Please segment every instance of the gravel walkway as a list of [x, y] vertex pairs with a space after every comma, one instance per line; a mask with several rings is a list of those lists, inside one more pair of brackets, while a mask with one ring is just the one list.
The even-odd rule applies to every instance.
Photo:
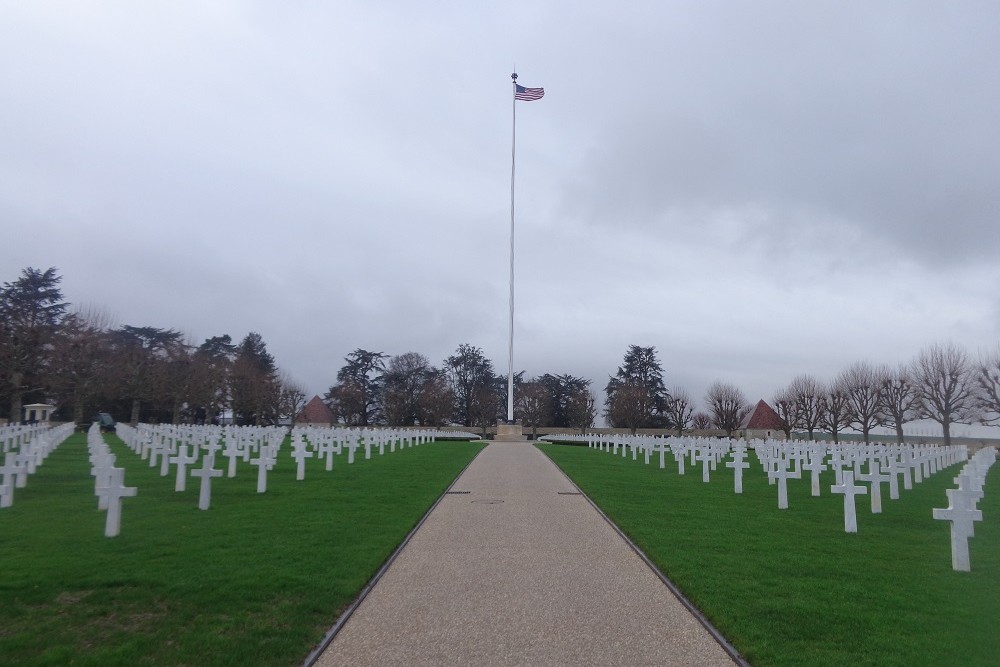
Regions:
[[573, 486], [550, 460], [528, 443], [493, 442], [470, 465], [316, 661], [317, 665], [717, 665], [731, 667], [734, 663], [721, 646], [602, 517]]

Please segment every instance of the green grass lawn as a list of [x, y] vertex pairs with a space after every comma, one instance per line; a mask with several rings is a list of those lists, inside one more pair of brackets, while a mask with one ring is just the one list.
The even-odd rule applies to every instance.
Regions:
[[931, 508], [948, 506], [945, 493], [960, 465], [941, 472], [892, 501], [883, 485], [883, 514], [871, 515], [868, 497], [858, 497], [858, 534], [843, 533], [843, 497], [829, 494], [833, 473], [823, 473], [821, 498], [811, 498], [809, 478], [789, 482], [789, 510], [777, 510], [777, 486], [770, 486], [754, 456], [752, 469], [745, 474], [743, 496], [733, 493], [733, 471], [720, 466], [709, 485], [702, 482], [700, 465], [679, 476], [671, 455], [662, 471], [655, 456], [649, 465], [587, 448], [538, 445], [636, 543], [753, 665], [1000, 665], [1000, 469], [991, 470], [981, 507], [984, 517], [970, 543], [972, 573], [954, 572], [951, 567], [949, 522], [932, 520]]
[[[64, 442], [15, 495], [14, 507], [0, 510], [0, 664], [30, 665], [291, 665], [300, 663], [436, 499], [484, 445], [472, 443], [432, 443], [379, 456], [376, 448], [368, 462], [360, 449], [353, 465], [347, 466], [346, 453], [337, 458], [332, 472], [325, 472], [323, 461], [309, 459], [305, 481], [295, 481], [295, 466], [286, 443], [269, 478], [267, 494], [256, 494], [256, 467], [242, 463], [236, 478], [213, 479], [211, 510], [197, 510], [200, 479], [189, 477], [185, 493], [174, 493], [174, 472], [163, 478], [113, 436], [109, 437], [128, 486], [138, 486], [139, 495], [123, 501], [121, 536], [110, 539], [103, 537], [105, 512], [98, 512], [83, 434]], [[228, 460], [220, 455], [215, 467], [225, 469]]]

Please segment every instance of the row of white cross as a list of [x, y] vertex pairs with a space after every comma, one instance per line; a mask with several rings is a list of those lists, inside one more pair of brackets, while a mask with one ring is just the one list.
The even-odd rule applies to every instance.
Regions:
[[0, 468], [0, 508], [12, 507], [14, 498], [14, 488], [26, 488], [28, 476], [33, 475], [49, 454], [73, 433], [74, 424], [68, 423], [56, 427], [41, 425], [4, 427], [5, 435], [0, 435], [4, 443], [3, 464]]
[[[208, 510], [211, 505], [211, 480], [226, 473], [229, 478], [236, 476], [239, 459], [257, 467], [257, 493], [265, 493], [267, 489], [267, 472], [273, 469], [286, 432], [282, 427], [237, 427], [154, 425], [140, 424], [136, 427], [119, 423], [116, 433], [134, 453], [154, 467], [159, 466], [161, 476], [168, 476], [172, 464], [175, 468], [175, 492], [185, 492], [188, 475], [200, 478], [199, 509]], [[380, 454], [408, 446], [434, 441], [434, 431], [412, 429], [388, 430], [304, 427], [292, 430], [291, 456], [297, 464], [296, 480], [305, 478], [305, 460], [326, 457], [326, 470], [333, 470], [333, 456], [348, 451], [348, 465], [354, 462], [356, 451], [363, 448], [366, 459], [371, 459], [373, 448], [378, 448]], [[121, 498], [136, 495], [138, 489], [123, 486], [124, 469], [114, 467], [114, 458], [99, 431], [92, 428], [88, 435], [96, 492], [100, 499], [99, 509], [109, 509], [105, 535], [112, 538], [120, 533]], [[228, 459], [228, 470], [215, 469], [216, 456], [220, 453]], [[200, 461], [201, 468], [189, 469]]]
[[971, 571], [971, 566], [967, 539], [974, 537], [974, 521], [982, 521], [982, 511], [977, 508], [978, 503], [984, 496], [983, 490], [987, 473], [996, 460], [998, 454], [994, 448], [983, 448], [976, 453], [963, 467], [954, 481], [959, 487], [945, 491], [949, 501], [949, 506], [943, 509], [935, 508], [932, 513], [934, 519], [951, 521], [952, 569], [959, 571]]
[[[950, 466], [969, 459], [966, 446], [876, 444], [831, 444], [797, 441], [752, 441], [748, 448], [742, 441], [701, 438], [669, 438], [592, 434], [573, 439], [585, 439], [591, 448], [626, 456], [630, 451], [633, 461], [641, 454], [648, 465], [651, 456], [659, 454], [659, 468], [665, 468], [665, 455], [670, 452], [678, 466], [678, 474], [684, 475], [685, 460], [701, 462], [703, 481], [708, 482], [719, 461], [731, 457], [725, 466], [734, 470], [734, 491], [742, 494], [742, 473], [751, 465], [746, 461], [749, 450], [753, 452], [766, 472], [770, 483], [778, 487], [778, 509], [788, 509], [787, 480], [802, 478], [804, 472], [810, 473], [812, 496], [820, 496], [820, 473], [829, 469], [835, 473], [835, 483], [829, 490], [844, 497], [844, 531], [850, 533], [857, 533], [856, 495], [869, 495], [872, 513], [882, 513], [882, 486], [887, 485], [890, 499], [899, 499], [900, 478], [905, 489]], [[967, 540], [972, 535], [972, 521], [981, 520], [981, 513], [975, 505], [981, 497], [986, 472], [996, 458], [996, 449], [985, 448], [968, 462], [956, 481], [960, 488], [948, 491], [949, 508], [934, 510], [934, 518], [952, 521], [953, 568], [969, 570]]]
[[51, 429], [52, 425], [45, 423], [37, 423], [33, 424], [11, 424], [0, 426], [0, 453], [8, 453], [14, 449], [18, 449], [24, 443], [30, 441], [34, 434], [41, 433]]
[[126, 487], [124, 483], [124, 468], [115, 467], [115, 457], [103, 438], [98, 423], [93, 423], [87, 434], [87, 443], [91, 468], [91, 474], [95, 479], [95, 494], [98, 498], [98, 509], [106, 511], [105, 537], [115, 537], [119, 535], [121, 523], [121, 504], [123, 498], [136, 496], [138, 491], [137, 487]]

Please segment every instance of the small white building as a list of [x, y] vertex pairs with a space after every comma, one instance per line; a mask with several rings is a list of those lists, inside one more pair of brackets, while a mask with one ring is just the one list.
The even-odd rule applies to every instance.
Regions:
[[22, 406], [23, 421], [29, 423], [44, 422], [48, 422], [52, 414], [55, 410], [57, 406], [50, 404], [40, 403], [38, 404], [29, 404]]

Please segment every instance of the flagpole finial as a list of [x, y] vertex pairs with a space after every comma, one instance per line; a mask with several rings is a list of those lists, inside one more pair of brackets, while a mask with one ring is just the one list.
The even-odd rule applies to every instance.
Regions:
[[518, 77], [518, 76], [516, 72], [515, 72], [513, 74], [512, 72], [511, 78], [514, 80], [515, 84]]

